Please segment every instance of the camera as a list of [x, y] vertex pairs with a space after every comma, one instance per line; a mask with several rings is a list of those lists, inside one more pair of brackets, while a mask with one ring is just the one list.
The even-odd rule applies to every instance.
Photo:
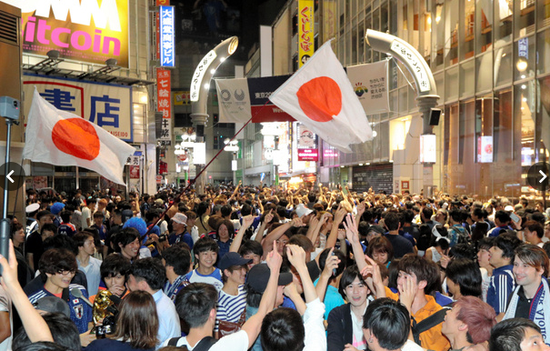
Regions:
[[19, 120], [20, 108], [20, 104], [19, 100], [17, 100], [8, 96], [2, 96], [0, 99], [0, 116], [6, 118], [13, 120]]

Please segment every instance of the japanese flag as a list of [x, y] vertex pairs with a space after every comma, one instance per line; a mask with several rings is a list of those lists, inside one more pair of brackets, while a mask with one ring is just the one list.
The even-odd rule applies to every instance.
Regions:
[[298, 121], [303, 123], [326, 142], [342, 151], [351, 152], [349, 145], [365, 142], [372, 139], [372, 131], [364, 110], [342, 66], [333, 52], [329, 40], [303, 66], [270, 96], [271, 101]]
[[59, 110], [42, 98], [35, 88], [26, 128], [26, 141], [23, 152], [23, 159], [28, 159], [34, 162], [41, 162], [61, 166], [79, 166], [95, 171], [104, 177], [119, 184], [125, 184], [122, 175], [124, 165], [128, 157], [134, 153], [135, 148], [115, 137], [101, 127], [89, 122], [81, 117], [65, 111]]

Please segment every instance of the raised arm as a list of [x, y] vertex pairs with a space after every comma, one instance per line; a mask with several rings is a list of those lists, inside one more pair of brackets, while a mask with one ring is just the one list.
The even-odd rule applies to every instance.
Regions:
[[255, 241], [261, 243], [263, 238], [263, 235], [268, 224], [270, 223], [274, 216], [272, 213], [273, 210], [270, 210], [270, 212], [266, 214], [262, 222], [261, 223], [257, 233], [255, 237]]
[[243, 217], [242, 225], [240, 226], [239, 230], [232, 243], [229, 250], [231, 252], [238, 252], [242, 243], [242, 241], [244, 234], [249, 227], [250, 227], [254, 220], [254, 218], [251, 214], [247, 216]]
[[286, 247], [287, 257], [289, 261], [294, 267], [300, 276], [304, 292], [306, 303], [308, 303], [318, 298], [317, 293], [310, 276], [306, 264], [305, 260], [306, 256], [305, 251], [300, 247], [296, 245], [287, 245]]
[[316, 287], [316, 291], [319, 298], [322, 303], [326, 293], [326, 289], [329, 281], [333, 274], [333, 270], [337, 268], [340, 261], [337, 256], [332, 256], [334, 249], [335, 248], [331, 248], [329, 253], [326, 258], [324, 268], [317, 283]]
[[346, 230], [346, 236], [348, 240], [351, 245], [355, 260], [359, 271], [363, 270], [367, 265], [367, 264], [361, 243], [360, 244], [359, 238], [358, 231], [355, 218], [351, 216], [347, 216], [345, 221], [344, 226]]
[[49, 328], [44, 320], [30, 302], [20, 285], [17, 278], [17, 262], [12, 242], [10, 239], [9, 250], [9, 262], [0, 254], [0, 264], [2, 268], [1, 284], [4, 289], [10, 296], [13, 304], [19, 313], [24, 328], [31, 342], [46, 341], [54, 341]]
[[[270, 269], [270, 275], [266, 289], [262, 297], [257, 313], [248, 319], [244, 324], [241, 329], [247, 333], [249, 341], [249, 349], [254, 344], [260, 332], [262, 322], [265, 315], [273, 309], [275, 302], [277, 291], [277, 286], [279, 277], [279, 273], [282, 262], [282, 258], [275, 248], [267, 256], [267, 264]], [[277, 243], [273, 242], [273, 246], [275, 247]]]
[[334, 218], [331, 231], [326, 241], [326, 246], [327, 248], [332, 247], [334, 247], [337, 240], [338, 234], [338, 228], [340, 224], [343, 220], [347, 213], [346, 210], [341, 207], [336, 211]]

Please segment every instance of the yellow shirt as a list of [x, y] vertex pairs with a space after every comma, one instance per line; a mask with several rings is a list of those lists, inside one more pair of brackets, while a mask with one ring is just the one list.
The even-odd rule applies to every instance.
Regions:
[[[450, 343], [446, 337], [442, 333], [442, 322], [432, 328], [420, 334], [419, 338], [424, 349], [439, 351], [446, 351], [450, 349]], [[442, 309], [440, 305], [436, 303], [434, 297], [429, 295], [425, 295], [428, 302], [419, 310], [413, 315], [417, 323], [423, 320]], [[397, 301], [399, 300], [399, 294], [393, 292], [386, 286], [385, 291], [387, 297]]]

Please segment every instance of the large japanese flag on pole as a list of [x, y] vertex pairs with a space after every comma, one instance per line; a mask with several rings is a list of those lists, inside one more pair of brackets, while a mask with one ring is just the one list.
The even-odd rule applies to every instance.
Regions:
[[125, 184], [122, 176], [124, 164], [129, 156], [134, 153], [135, 148], [115, 137], [102, 128], [76, 115], [65, 111], [59, 110], [42, 98], [35, 88], [26, 128], [26, 141], [23, 152], [23, 159], [28, 159], [34, 162], [41, 162], [61, 166], [79, 166], [95, 171], [104, 177], [119, 184]]
[[333, 52], [329, 41], [322, 46], [304, 66], [300, 69], [270, 96], [271, 101], [298, 121], [303, 123], [329, 144], [345, 152], [351, 152], [349, 145], [365, 142], [372, 139], [372, 131], [364, 110], [342, 66]]

